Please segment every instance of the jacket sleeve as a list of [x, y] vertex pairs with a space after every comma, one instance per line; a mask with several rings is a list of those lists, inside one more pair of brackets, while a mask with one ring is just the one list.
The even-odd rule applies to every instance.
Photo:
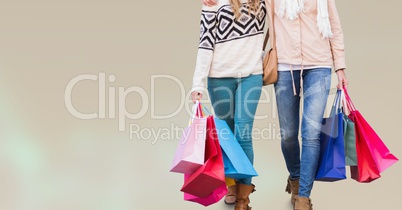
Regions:
[[217, 19], [217, 6], [210, 7], [206, 6], [203, 6], [201, 15], [200, 28], [200, 40], [198, 49], [196, 65], [194, 74], [193, 79], [193, 83], [192, 87], [191, 92], [196, 91], [200, 92], [205, 89], [206, 79], [209, 73], [211, 66], [215, 47], [215, 43]]
[[335, 70], [344, 69], [346, 68], [345, 56], [344, 43], [343, 31], [341, 27], [340, 19], [338, 14], [335, 2], [335, 0], [328, 0], [328, 7], [329, 17], [331, 25], [333, 36], [330, 40], [331, 50], [334, 63]]

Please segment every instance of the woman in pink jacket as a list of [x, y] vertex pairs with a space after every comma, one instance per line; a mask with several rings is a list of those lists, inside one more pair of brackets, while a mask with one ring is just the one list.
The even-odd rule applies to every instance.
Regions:
[[[287, 182], [286, 191], [291, 194], [291, 200], [295, 210], [312, 210], [310, 195], [312, 190], [319, 159], [320, 142], [319, 140], [322, 121], [330, 88], [331, 74], [332, 69], [336, 72], [338, 79], [338, 89], [347, 86], [348, 82], [344, 72], [346, 68], [345, 62], [343, 34], [339, 18], [334, 0], [274, 0], [274, 22], [276, 37], [276, 44], [278, 56], [278, 80], [275, 86], [275, 90], [281, 134], [281, 147], [289, 174]], [[268, 23], [270, 28], [272, 27], [271, 0], [266, 0]], [[202, 0], [204, 4], [210, 6], [215, 5], [218, 0]], [[300, 150], [298, 135], [301, 122], [301, 135], [302, 145]], [[304, 103], [300, 119], [300, 102]], [[272, 36], [272, 29], [269, 34]]]

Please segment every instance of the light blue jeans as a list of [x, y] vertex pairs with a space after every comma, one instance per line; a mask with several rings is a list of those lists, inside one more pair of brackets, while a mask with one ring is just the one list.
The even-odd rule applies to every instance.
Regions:
[[[262, 75], [249, 75], [251, 76], [240, 78], [208, 78], [208, 90], [216, 117], [226, 121], [251, 163], [253, 163], [254, 157], [252, 138], [252, 134], [254, 118], [261, 92], [262, 86]], [[251, 185], [251, 178], [248, 179], [236, 180], [243, 184]]]
[[[275, 85], [275, 91], [278, 110], [278, 114], [281, 132], [281, 146], [287, 168], [290, 174], [290, 179], [295, 179], [300, 178], [299, 197], [310, 197], [318, 165], [320, 148], [320, 134], [323, 117], [329, 93], [331, 77], [331, 68], [317, 68], [303, 71], [303, 108], [301, 126], [302, 149], [300, 158], [300, 149], [298, 136], [299, 132], [300, 118], [300, 95], [294, 95], [292, 84], [292, 77], [290, 71], [280, 71], [278, 77], [278, 81]], [[300, 70], [292, 71], [296, 88], [298, 94], [300, 93]]]

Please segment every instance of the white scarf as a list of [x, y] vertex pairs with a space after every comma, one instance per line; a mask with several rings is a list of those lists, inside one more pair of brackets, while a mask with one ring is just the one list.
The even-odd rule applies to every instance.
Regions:
[[[317, 26], [320, 33], [322, 34], [323, 38], [329, 38], [333, 36], [331, 29], [330, 20], [329, 22], [328, 5], [327, 0], [316, 0], [317, 2]], [[305, 0], [282, 0], [281, 3], [279, 11], [279, 16], [284, 17], [286, 12], [286, 17], [290, 20], [294, 20], [298, 18], [298, 14], [301, 12], [304, 12], [304, 6]]]

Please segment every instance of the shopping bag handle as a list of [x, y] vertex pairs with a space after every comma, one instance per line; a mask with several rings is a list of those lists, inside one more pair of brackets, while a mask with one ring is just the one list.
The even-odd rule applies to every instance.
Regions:
[[205, 116], [212, 115], [210, 111], [202, 104], [200, 103], [203, 116]]
[[346, 101], [344, 90], [342, 90], [341, 93], [341, 102], [343, 106], [342, 111], [343, 109], [343, 113], [346, 115], [349, 115], [350, 114], [350, 110], [348, 105]]
[[203, 116], [202, 108], [201, 107], [199, 99], [198, 101], [197, 99], [192, 108], [192, 115], [190, 119], [189, 124], [190, 126], [193, 123], [194, 119], [198, 118], [202, 118]]
[[356, 111], [355, 105], [353, 103], [351, 99], [345, 86], [343, 88], [345, 94], [346, 104], [347, 104], [350, 111]]
[[331, 109], [330, 116], [330, 117], [334, 117], [333, 116], [342, 112], [341, 107], [341, 101], [342, 103], [341, 96], [341, 92], [342, 91], [338, 90], [334, 101]]
[[197, 99], [193, 106], [192, 111], [192, 117], [190, 119], [189, 124], [190, 126], [193, 122], [195, 118], [202, 118], [209, 115], [212, 115], [210, 111], [201, 103], [199, 99]]

